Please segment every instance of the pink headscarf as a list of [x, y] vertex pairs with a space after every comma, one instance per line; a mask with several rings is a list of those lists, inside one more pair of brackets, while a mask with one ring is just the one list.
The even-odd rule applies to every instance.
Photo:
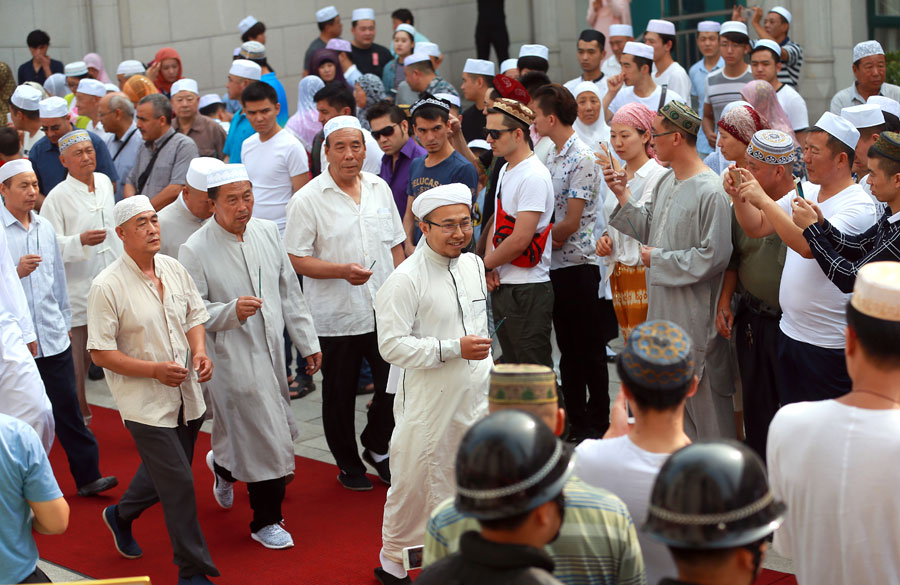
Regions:
[[[633, 102], [620, 107], [611, 119], [610, 124], [622, 124], [642, 131], [648, 134], [652, 132], [652, 122], [657, 114], [641, 103]], [[647, 156], [659, 162], [654, 149], [653, 149], [649, 140], [645, 146]]]
[[722, 116], [717, 124], [719, 128], [723, 129], [745, 145], [749, 145], [751, 139], [756, 132], [769, 127], [766, 122], [752, 106], [743, 106], [735, 107], [722, 114]]
[[758, 114], [768, 122], [768, 128], [781, 131], [792, 137], [796, 142], [796, 138], [789, 118], [779, 103], [776, 92], [769, 82], [762, 80], [755, 80], [746, 84], [741, 91], [742, 97], [751, 104]]
[[89, 53], [84, 56], [83, 60], [88, 67], [97, 69], [99, 71], [97, 79], [103, 83], [111, 83], [107, 73], [104, 68], [102, 58], [96, 53]]

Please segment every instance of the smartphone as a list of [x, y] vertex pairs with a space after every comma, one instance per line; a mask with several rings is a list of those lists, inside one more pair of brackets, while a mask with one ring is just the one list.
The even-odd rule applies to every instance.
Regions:
[[606, 145], [607, 154], [610, 160], [613, 170], [618, 173], [622, 171], [622, 168], [610, 144], [608, 142]]
[[728, 170], [734, 183], [736, 188], [740, 188], [742, 181], [742, 176], [739, 169], [735, 168]]
[[424, 546], [420, 544], [419, 546], [405, 547], [402, 552], [404, 569], [408, 571], [414, 569], [421, 569], [423, 562], [423, 554]]
[[627, 420], [628, 424], [631, 425], [635, 424], [635, 419], [631, 410], [630, 409], [630, 405], [628, 401], [626, 399], [625, 404], [626, 404]]

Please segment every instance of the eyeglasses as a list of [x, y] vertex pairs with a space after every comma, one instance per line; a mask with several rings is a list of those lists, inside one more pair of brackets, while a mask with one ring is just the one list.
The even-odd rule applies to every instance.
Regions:
[[465, 233], [473, 230], [472, 220], [468, 219], [457, 223], [446, 223], [440, 224], [427, 220], [423, 220], [424, 223], [440, 228], [444, 234], [449, 235], [454, 234], [458, 228]]
[[673, 131], [669, 131], [661, 133], [653, 133], [651, 130], [651, 134], [650, 134], [653, 139], [675, 133], [678, 131], [676, 130], [671, 130]]
[[489, 137], [494, 140], [498, 140], [502, 132], [512, 132], [516, 129], [496, 129], [484, 128], [482, 132], [485, 139]]
[[383, 136], [388, 137], [392, 136], [395, 132], [395, 126], [398, 126], [398, 124], [394, 123], [380, 130], [375, 130], [371, 131], [371, 136], [377, 140]]

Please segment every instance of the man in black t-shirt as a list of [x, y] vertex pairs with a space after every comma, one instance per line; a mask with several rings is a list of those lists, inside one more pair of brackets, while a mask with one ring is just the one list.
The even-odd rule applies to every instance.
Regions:
[[351, 42], [352, 48], [352, 60], [362, 74], [371, 73], [381, 77], [385, 66], [392, 58], [389, 49], [374, 42], [376, 32], [374, 11], [370, 8], [359, 8], [352, 11], [352, 19], [351, 30], [353, 38]]
[[474, 104], [463, 112], [461, 123], [463, 134], [467, 142], [473, 140], [483, 138], [482, 134], [486, 123], [486, 118], [483, 112], [485, 105], [484, 100], [486, 91], [493, 87], [493, 78], [495, 74], [495, 64], [491, 61], [476, 59], [467, 59], [462, 74], [462, 83], [460, 87], [463, 97]]

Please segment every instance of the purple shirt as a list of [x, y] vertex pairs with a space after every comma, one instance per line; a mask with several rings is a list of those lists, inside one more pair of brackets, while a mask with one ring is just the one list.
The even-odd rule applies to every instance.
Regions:
[[387, 182], [392, 192], [401, 219], [404, 215], [408, 200], [407, 189], [409, 181], [410, 167], [413, 159], [427, 155], [427, 151], [416, 142], [413, 138], [409, 138], [407, 142], [399, 151], [396, 166], [392, 168], [393, 157], [387, 154], [383, 155], [380, 177]]

